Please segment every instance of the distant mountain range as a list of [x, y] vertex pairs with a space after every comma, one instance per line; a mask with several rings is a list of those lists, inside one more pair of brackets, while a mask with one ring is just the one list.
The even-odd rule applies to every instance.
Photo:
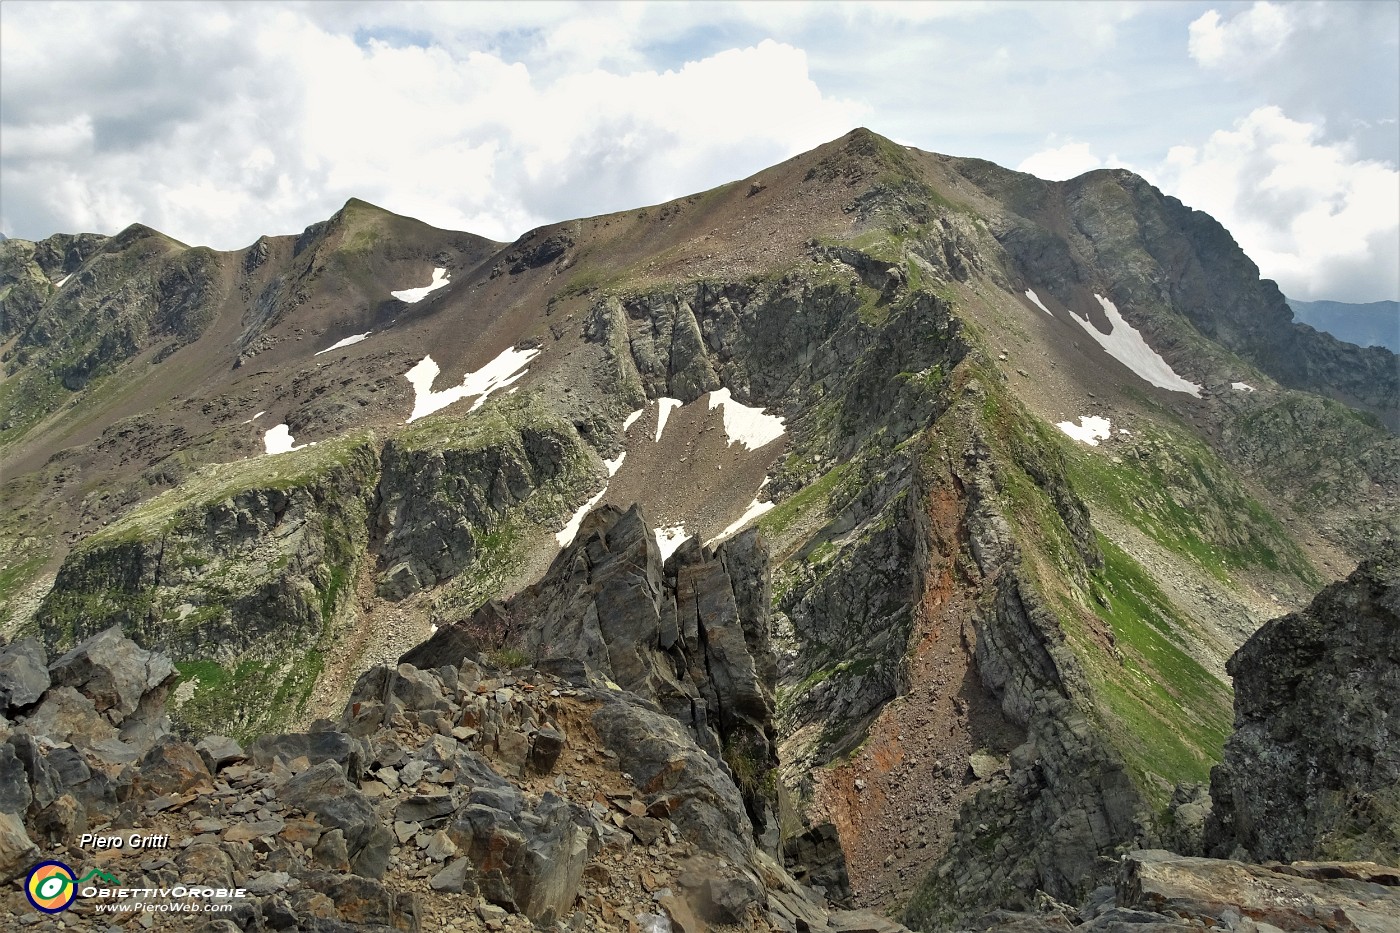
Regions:
[[1358, 304], [1323, 300], [1308, 302], [1290, 298], [1286, 300], [1293, 311], [1297, 321], [1331, 334], [1339, 339], [1361, 346], [1380, 346], [1400, 352], [1400, 302], [1389, 300]]

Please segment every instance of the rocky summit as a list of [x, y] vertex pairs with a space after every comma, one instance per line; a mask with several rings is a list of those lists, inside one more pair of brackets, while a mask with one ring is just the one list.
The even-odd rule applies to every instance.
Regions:
[[553, 224], [507, 244], [429, 226], [357, 200], [297, 235], [270, 235], [231, 253], [183, 244], [148, 228], [0, 242], [0, 865], [5, 928], [268, 930], [983, 931], [1394, 931], [1399, 914], [1396, 539], [1400, 534], [1400, 373], [1391, 350], [1346, 344], [1303, 324], [1220, 224], [1121, 170], [1050, 183], [987, 163], [915, 150], [861, 129], [748, 178], [656, 206]]

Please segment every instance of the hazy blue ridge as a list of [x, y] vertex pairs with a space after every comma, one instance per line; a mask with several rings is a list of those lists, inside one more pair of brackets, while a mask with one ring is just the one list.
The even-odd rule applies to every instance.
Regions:
[[1322, 300], [1309, 302], [1288, 298], [1288, 303], [1298, 321], [1343, 340], [1361, 346], [1383, 346], [1400, 353], [1400, 302], [1389, 300], [1360, 304]]

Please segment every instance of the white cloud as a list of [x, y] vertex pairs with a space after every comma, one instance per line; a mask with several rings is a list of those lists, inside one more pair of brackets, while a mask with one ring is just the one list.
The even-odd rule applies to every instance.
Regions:
[[1054, 178], [1115, 164], [1156, 165], [1173, 145], [1203, 147], [1212, 132], [1266, 102], [1327, 132], [1313, 146], [1353, 144], [1357, 160], [1400, 161], [1400, 54], [1400, 4], [1230, 5], [1137, 3], [447, 3], [406, 1], [397, 3], [327, 2], [70, 4], [58, 18], [47, 3], [0, 3], [0, 229], [31, 238], [64, 229], [112, 232], [136, 220], [188, 241], [229, 248], [322, 220], [353, 195], [440, 225], [510, 239], [533, 225], [670, 199], [754, 172], [861, 124], [921, 149], [984, 158]]
[[93, 129], [91, 120], [85, 115], [79, 115], [65, 121], [7, 126], [0, 140], [0, 155], [7, 159], [20, 158], [47, 159], [61, 158], [83, 155], [91, 151], [93, 140]]
[[1080, 141], [1072, 141], [1057, 147], [1040, 150], [1025, 159], [1016, 167], [1018, 171], [1025, 172], [1047, 180], [1057, 181], [1069, 179], [1095, 169], [1107, 167], [1112, 163], [1101, 159], [1093, 153], [1090, 144]]
[[[104, 23], [105, 7], [74, 6], [60, 38], [43, 16], [6, 13], [4, 50], [4, 230], [32, 237], [56, 230], [94, 229], [110, 233], [138, 220], [187, 242], [237, 249], [264, 233], [294, 232], [356, 196], [440, 226], [511, 240], [536, 224], [661, 201], [723, 183], [840, 135], [861, 121], [861, 106], [825, 95], [809, 75], [805, 52], [771, 39], [702, 56], [669, 70], [646, 69], [622, 42], [612, 63], [596, 30], [566, 30], [556, 21], [537, 38], [555, 65], [562, 54], [583, 65], [555, 73], [452, 42], [416, 44], [355, 35], [319, 23], [312, 8], [256, 7], [206, 18], [186, 16], [181, 5], [155, 5]], [[635, 34], [643, 8], [585, 6], [581, 20]], [[156, 68], [137, 67], [144, 45], [166, 36], [180, 47], [163, 49]], [[56, 95], [71, 67], [83, 78], [82, 96]], [[48, 57], [33, 52], [47, 45], [64, 53]]]
[[1188, 50], [1191, 57], [1203, 67], [1215, 69], [1253, 69], [1282, 50], [1295, 27], [1290, 10], [1284, 6], [1260, 1], [1244, 12], [1226, 20], [1213, 8], [1188, 25]]
[[1400, 174], [1394, 166], [1357, 158], [1349, 144], [1322, 142], [1321, 126], [1291, 119], [1275, 106], [1256, 109], [1230, 130], [1217, 131], [1198, 147], [1176, 147], [1148, 177], [1163, 190], [1212, 215], [1226, 227], [1267, 277], [1276, 279], [1286, 294], [1303, 299], [1372, 300], [1379, 294], [1400, 294], [1400, 223], [1395, 210], [1400, 201]]

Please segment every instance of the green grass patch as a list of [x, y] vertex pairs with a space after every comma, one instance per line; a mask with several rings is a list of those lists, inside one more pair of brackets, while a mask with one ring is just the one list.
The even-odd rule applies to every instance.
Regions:
[[18, 560], [0, 570], [0, 604], [8, 605], [11, 599], [17, 595], [35, 579], [48, 561], [49, 555], [45, 553]]
[[183, 730], [191, 734], [223, 734], [245, 743], [259, 735], [287, 728], [303, 715], [313, 687], [325, 664], [321, 650], [313, 649], [278, 660], [243, 659], [226, 666], [210, 660], [179, 661], [174, 664], [182, 677], [176, 689], [192, 680], [195, 684], [193, 695], [179, 706], [172, 705], [172, 717]]
[[1140, 426], [1129, 445], [1119, 442], [1104, 448], [1092, 448], [1066, 440], [1059, 440], [1075, 490], [1096, 506], [1108, 509], [1172, 552], [1183, 556], [1225, 583], [1231, 571], [1262, 570], [1293, 577], [1312, 590], [1324, 583], [1280, 522], [1245, 491], [1229, 469], [1199, 442], [1160, 428]]
[[810, 484], [795, 493], [760, 517], [757, 523], [777, 551], [781, 550], [780, 543], [784, 543], [805, 524], [807, 519], [824, 512], [832, 496], [848, 473], [851, 464], [845, 463], [835, 467]]
[[[1092, 575], [1090, 610], [1113, 631], [1115, 650], [1109, 655], [1096, 643], [1089, 643], [1083, 628], [1067, 627], [1101, 702], [1110, 735], [1139, 780], [1139, 787], [1161, 806], [1166, 802], [1162, 785], [1149, 779], [1155, 773], [1169, 785], [1183, 781], [1208, 782], [1210, 768], [1221, 759], [1224, 742], [1232, 727], [1233, 703], [1231, 690], [1187, 652], [1181, 634], [1189, 625], [1139, 564], [1102, 535], [1100, 539], [1105, 566]], [[1074, 607], [1062, 604], [1062, 618], [1074, 618]]]

